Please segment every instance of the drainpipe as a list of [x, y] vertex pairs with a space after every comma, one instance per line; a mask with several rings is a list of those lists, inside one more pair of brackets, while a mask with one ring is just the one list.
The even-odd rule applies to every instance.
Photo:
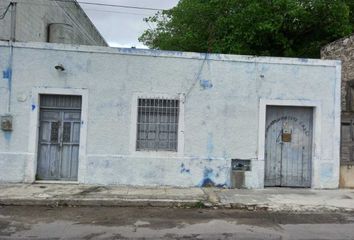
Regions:
[[11, 13], [10, 40], [9, 39], [10, 50], [8, 66], [6, 73], [8, 80], [8, 113], [12, 112], [11, 111], [11, 106], [12, 88], [12, 84], [13, 64], [13, 55], [14, 51], [13, 44], [16, 40], [16, 12], [17, 2], [12, 2], [10, 3], [11, 7]]
[[16, 40], [16, 12], [17, 2], [12, 2], [10, 3], [11, 7], [11, 26], [10, 30], [11, 28], [10, 37], [10, 42], [15, 42]]

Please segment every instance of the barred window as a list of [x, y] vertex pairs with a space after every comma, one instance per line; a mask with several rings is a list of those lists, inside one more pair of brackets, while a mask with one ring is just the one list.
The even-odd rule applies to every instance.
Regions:
[[167, 99], [159, 99], [145, 98], [143, 99], [138, 99], [138, 107], [137, 130], [137, 134], [136, 151], [177, 151], [178, 133], [179, 104], [179, 100]]

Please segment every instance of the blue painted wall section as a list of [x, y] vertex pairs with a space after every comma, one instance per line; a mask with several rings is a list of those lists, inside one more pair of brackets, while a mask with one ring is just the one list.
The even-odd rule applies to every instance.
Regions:
[[321, 172], [320, 170], [321, 181], [326, 182], [331, 180], [333, 176], [333, 165], [329, 163], [325, 163], [321, 165]]
[[10, 142], [11, 138], [12, 134], [11, 136], [11, 132], [4, 132], [4, 136], [6, 141]]
[[204, 89], [209, 89], [213, 87], [213, 85], [211, 81], [210, 80], [202, 79], [200, 81], [200, 85], [202, 88], [202, 89], [206, 90]]
[[5, 79], [9, 79], [7, 80], [11, 79], [12, 73], [12, 72], [11, 68], [7, 68], [7, 69], [3, 71], [3, 78]]
[[7, 68], [7, 69], [3, 71], [3, 79], [7, 79], [8, 81], [8, 88], [9, 92], [11, 92], [12, 84], [11, 85], [12, 74], [12, 70], [11, 68]]
[[205, 167], [203, 173], [203, 178], [199, 184], [198, 183], [198, 187], [216, 187], [223, 188], [227, 186], [224, 182], [224, 184], [216, 184], [215, 182], [217, 181], [214, 179], [219, 177], [219, 174], [212, 169], [213, 168]]
[[214, 174], [213, 169], [207, 167], [205, 168], [204, 169], [203, 174], [203, 178], [199, 184], [199, 187], [208, 187], [215, 186], [215, 184], [213, 180], [212, 179], [214, 178]]

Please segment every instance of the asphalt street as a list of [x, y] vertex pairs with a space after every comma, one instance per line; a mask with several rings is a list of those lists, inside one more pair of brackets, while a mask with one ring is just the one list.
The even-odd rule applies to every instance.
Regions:
[[188, 209], [174, 208], [129, 208], [117, 207], [113, 208], [105, 207], [37, 207], [1, 206], [0, 211], [0, 239], [332, 239], [354, 239], [354, 213], [294, 213], [282, 212], [272, 213], [264, 211], [245, 211], [229, 209], [204, 209], [192, 208]]

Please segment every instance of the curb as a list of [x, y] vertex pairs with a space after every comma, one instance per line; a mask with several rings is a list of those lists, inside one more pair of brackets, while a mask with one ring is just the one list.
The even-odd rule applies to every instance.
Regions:
[[83, 207], [95, 207], [99, 206], [108, 207], [182, 207], [196, 207], [198, 204], [203, 203], [203, 200], [182, 200], [160, 199], [64, 199], [59, 199], [0, 199], [0, 206], [47, 206], [58, 207], [62, 206]]
[[0, 199], [0, 206], [36, 206], [59, 207], [155, 207], [178, 208], [194, 208], [217, 209], [230, 209], [250, 211], [282, 212], [296, 213], [307, 212], [329, 212], [333, 213], [338, 212], [354, 213], [354, 209], [343, 208], [330, 206], [310, 206], [298, 205], [290, 207], [285, 205], [277, 206], [272, 206], [268, 204], [256, 204], [234, 203], [230, 203], [226, 204], [211, 202], [207, 200], [196, 199], [192, 200], [153, 199], [126, 199], [122, 198], [108, 199], [75, 199], [71, 198], [41, 199], [27, 199], [16, 198], [12, 199]]
[[235, 209], [251, 211], [256, 211], [277, 212], [300, 213], [354, 213], [354, 209], [352, 208], [338, 207], [326, 205], [310, 206], [312, 205], [299, 205], [301, 204], [289, 206], [290, 205], [279, 205], [275, 206], [271, 204], [257, 204], [237, 203], [229, 203], [227, 204], [219, 204], [220, 209], [221, 208], [228, 209]]
[[317, 212], [336, 213], [354, 213], [354, 209], [343, 208], [330, 206], [310, 206], [298, 205], [290, 207], [288, 206], [273, 206], [266, 204], [256, 204], [234, 203], [223, 204], [221, 203], [213, 203], [207, 200], [182, 200], [160, 199], [126, 199], [122, 198], [110, 199], [74, 199], [70, 198], [66, 199], [63, 198], [59, 199], [18, 199], [0, 199], [0, 206], [35, 206], [58, 207], [154, 207], [177, 208], [194, 208], [217, 209], [231, 209], [249, 211], [283, 212], [294, 213], [313, 213]]

